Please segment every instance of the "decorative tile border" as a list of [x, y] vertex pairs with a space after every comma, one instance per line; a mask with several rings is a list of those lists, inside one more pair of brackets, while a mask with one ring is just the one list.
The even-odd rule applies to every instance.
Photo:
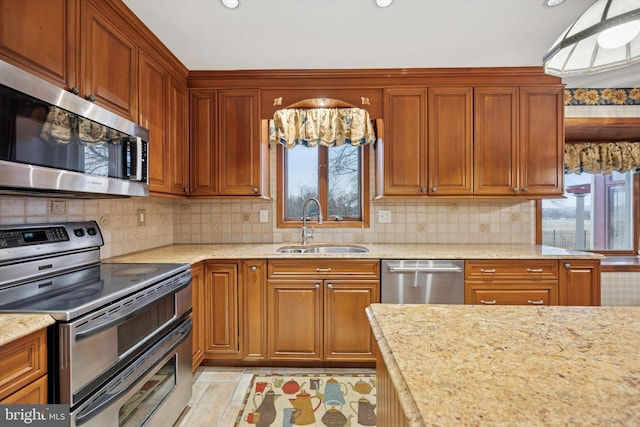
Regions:
[[567, 106], [581, 106], [604, 105], [640, 105], [640, 88], [578, 88], [576, 89], [565, 89], [564, 94], [564, 104]]

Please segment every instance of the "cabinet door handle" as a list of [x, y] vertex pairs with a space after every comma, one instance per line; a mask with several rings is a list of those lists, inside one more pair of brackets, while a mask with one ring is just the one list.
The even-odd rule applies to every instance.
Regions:
[[432, 187], [432, 192], [437, 192], [438, 190], [439, 189], [435, 186]]
[[532, 273], [542, 273], [543, 271], [543, 269], [541, 268], [537, 268], [531, 269], [533, 268], [527, 268], [527, 272]]
[[331, 284], [329, 284], [327, 285], [328, 289], [333, 289], [333, 285]]
[[520, 192], [519, 191], [518, 187], [514, 187], [516, 188], [513, 188], [513, 191], [516, 193]]
[[528, 305], [529, 304], [536, 305], [542, 305], [544, 304], [544, 300], [533, 301], [531, 300], [527, 300]]
[[320, 288], [320, 284], [316, 283], [314, 287], [316, 288], [314, 289], [319, 289]]
[[254, 271], [254, 273], [257, 269], [258, 268], [254, 265], [255, 266], [251, 266], [251, 271]]
[[482, 300], [480, 300], [481, 303], [487, 305], [494, 305], [496, 304], [496, 300], [495, 299], [493, 300], [488, 301]]
[[331, 268], [316, 268], [316, 271], [320, 273], [326, 273], [331, 272]]
[[70, 91], [72, 93], [75, 95], [78, 95], [80, 92], [80, 90], [76, 87], [75, 86], [71, 88]]
[[480, 269], [480, 272], [483, 273], [495, 273], [496, 271], [496, 269]]
[[258, 188], [254, 187], [252, 190], [252, 191], [254, 194], [258, 193]]
[[95, 103], [96, 99], [94, 95], [90, 95], [86, 97], [87, 100], [93, 103], [94, 101]]
[[571, 264], [569, 263], [565, 263], [565, 265], [564, 265], [566, 269], [571, 269]]

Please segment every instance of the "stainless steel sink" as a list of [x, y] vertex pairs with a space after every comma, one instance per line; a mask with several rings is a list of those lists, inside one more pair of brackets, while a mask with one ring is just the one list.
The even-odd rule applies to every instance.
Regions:
[[326, 253], [334, 253], [338, 254], [345, 253], [366, 253], [370, 251], [366, 248], [361, 246], [349, 245], [307, 245], [305, 246], [285, 246], [277, 249], [277, 253], [296, 254], [303, 254]]

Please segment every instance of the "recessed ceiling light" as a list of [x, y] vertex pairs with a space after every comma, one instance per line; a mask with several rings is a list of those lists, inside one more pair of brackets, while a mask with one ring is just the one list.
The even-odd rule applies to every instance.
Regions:
[[375, 3], [377, 6], [382, 8], [387, 7], [391, 4], [393, 0], [375, 0]]
[[232, 8], [230, 9], [237, 8], [239, 5], [239, 0], [221, 0], [224, 6], [228, 7], [226, 8]]
[[563, 3], [566, 0], [544, 0], [544, 5], [548, 7], [552, 7], [557, 6]]

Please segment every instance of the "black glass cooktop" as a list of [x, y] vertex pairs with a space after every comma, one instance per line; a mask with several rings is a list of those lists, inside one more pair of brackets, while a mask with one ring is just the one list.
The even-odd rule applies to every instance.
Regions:
[[142, 289], [188, 270], [190, 264], [142, 263], [104, 263], [50, 277], [41, 279], [0, 290], [0, 312], [46, 313], [58, 320], [65, 321], [75, 319], [91, 311], [130, 295]]

